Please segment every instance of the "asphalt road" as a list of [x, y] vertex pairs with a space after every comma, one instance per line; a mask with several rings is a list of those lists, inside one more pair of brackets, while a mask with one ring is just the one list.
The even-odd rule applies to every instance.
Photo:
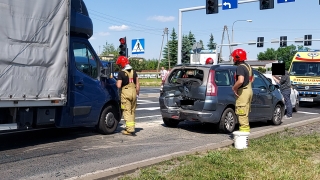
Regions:
[[[65, 179], [89, 173], [155, 157], [196, 148], [207, 144], [219, 142], [230, 139], [230, 135], [217, 133], [213, 126], [194, 122], [181, 122], [178, 128], [168, 128], [163, 125], [158, 104], [158, 98], [154, 97], [152, 98], [139, 98], [136, 116], [136, 128], [137, 132], [135, 137], [125, 136], [120, 133], [123, 127], [123, 121], [115, 134], [105, 136], [98, 134], [95, 130], [90, 128], [53, 130], [45, 130], [0, 136], [0, 165], [1, 179]], [[320, 106], [312, 107], [300, 108], [300, 112], [293, 114], [293, 118], [289, 120], [284, 120], [283, 125], [308, 119], [319, 117]], [[252, 123], [253, 132], [274, 127], [264, 123]]]

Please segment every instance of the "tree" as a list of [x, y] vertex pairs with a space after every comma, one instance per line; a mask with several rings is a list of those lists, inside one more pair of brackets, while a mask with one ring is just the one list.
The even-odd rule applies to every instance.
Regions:
[[119, 55], [119, 48], [117, 48], [111, 43], [110, 45], [107, 41], [105, 45], [103, 45], [103, 50], [101, 54], [101, 55], [108, 56], [109, 54], [113, 54], [116, 59]]
[[260, 52], [257, 56], [258, 60], [276, 60], [277, 56], [276, 54], [276, 50], [272, 48], [266, 48], [268, 49], [264, 52]]
[[[170, 36], [170, 40], [164, 48], [163, 53], [163, 58], [161, 64], [161, 66], [163, 66], [167, 68], [169, 67], [168, 57], [170, 57], [170, 67], [172, 67], [176, 65], [177, 63], [177, 56], [178, 44], [177, 35], [174, 28], [173, 29]], [[168, 52], [168, 45], [170, 50], [169, 51], [169, 55]]]
[[298, 50], [308, 50], [308, 47], [300, 46], [296, 46], [292, 44], [292, 45], [285, 47], [280, 47], [276, 50], [272, 48], [266, 48], [268, 49], [264, 52], [260, 52], [257, 56], [259, 61], [260, 60], [277, 60], [282, 61], [285, 63], [285, 67], [287, 71], [290, 67], [290, 65], [294, 56]]
[[[182, 56], [181, 59], [182, 57], [181, 62], [184, 63], [190, 63], [190, 53], [189, 53], [191, 49], [190, 42], [187, 35], [183, 35], [182, 42]], [[188, 53], [187, 54], [186, 56], [183, 56], [184, 53]]]
[[214, 41], [214, 37], [212, 33], [211, 32], [209, 41], [207, 45], [207, 46], [209, 50], [215, 50], [216, 48], [216, 43]]
[[[202, 40], [198, 41], [200, 42], [200, 44], [204, 45], [203, 41]], [[204, 46], [202, 46], [202, 50], [204, 50]]]
[[190, 45], [189, 50], [191, 50], [193, 45], [196, 43], [196, 39], [194, 35], [190, 30], [188, 36], [189, 43], [189, 47]]

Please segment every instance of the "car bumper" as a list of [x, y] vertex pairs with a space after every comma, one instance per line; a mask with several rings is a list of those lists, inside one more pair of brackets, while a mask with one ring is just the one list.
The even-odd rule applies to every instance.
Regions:
[[220, 116], [222, 115], [217, 112], [219, 111], [200, 111], [186, 110], [179, 108], [170, 108], [166, 109], [161, 109], [161, 113], [163, 118], [169, 118], [178, 120], [182, 120], [195, 121], [210, 123], [218, 123], [220, 120]]

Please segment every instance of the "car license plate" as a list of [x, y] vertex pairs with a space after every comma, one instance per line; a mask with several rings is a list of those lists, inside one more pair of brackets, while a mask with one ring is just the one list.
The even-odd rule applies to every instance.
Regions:
[[300, 101], [302, 101], [313, 102], [313, 98], [301, 98]]

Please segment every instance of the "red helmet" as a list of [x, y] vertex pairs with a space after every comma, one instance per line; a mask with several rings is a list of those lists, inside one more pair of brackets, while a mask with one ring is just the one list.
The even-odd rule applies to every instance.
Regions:
[[209, 57], [210, 58], [207, 58], [205, 63], [206, 65], [209, 64], [213, 64], [214, 63], [213, 59]]
[[232, 53], [231, 55], [233, 59], [234, 62], [241, 62], [247, 60], [247, 54], [245, 50], [241, 49], [235, 49]]
[[128, 63], [129, 65], [129, 61], [127, 57], [123, 56], [119, 56], [116, 62], [116, 64], [120, 66], [122, 68], [124, 68]]

